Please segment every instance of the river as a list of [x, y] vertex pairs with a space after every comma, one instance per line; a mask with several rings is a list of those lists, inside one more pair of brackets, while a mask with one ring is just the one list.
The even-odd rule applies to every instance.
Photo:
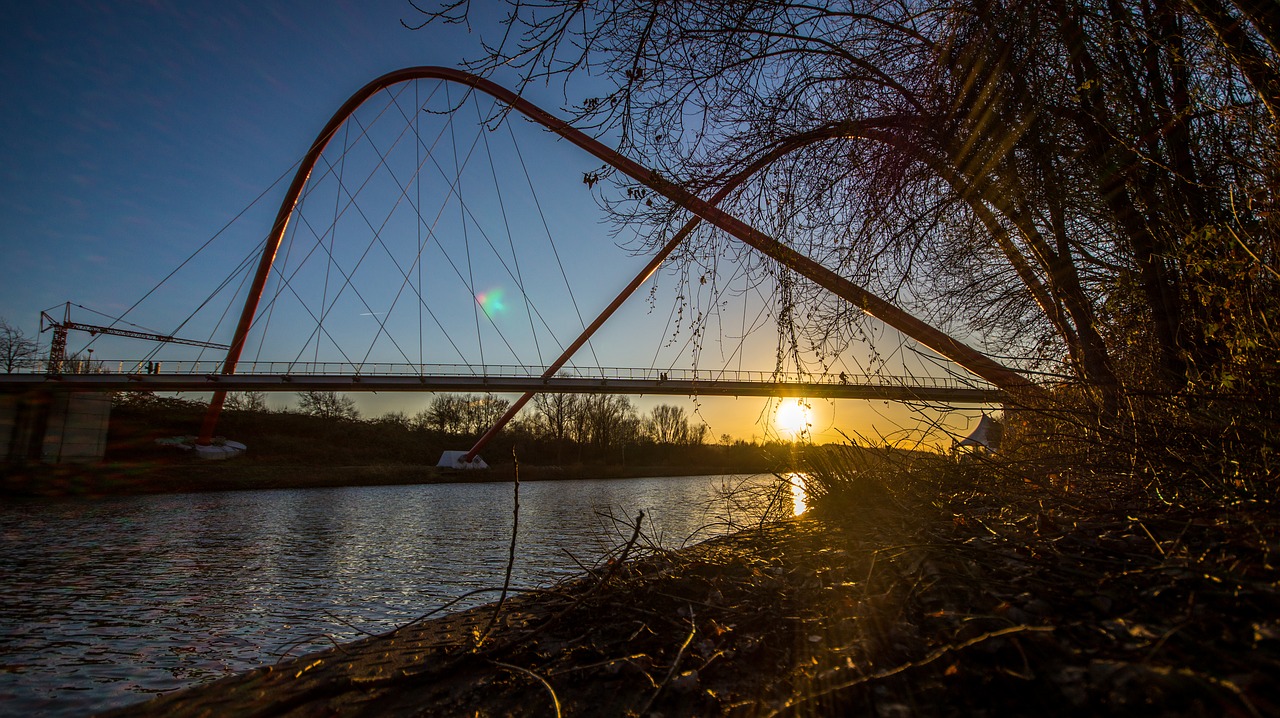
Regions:
[[[0, 507], [0, 715], [80, 715], [137, 702], [148, 697], [394, 628], [475, 588], [501, 586], [507, 562], [513, 512], [513, 485], [485, 483], [180, 494], [96, 499], [15, 501]], [[672, 549], [753, 524], [769, 502], [786, 513], [802, 510], [801, 498], [773, 490], [774, 477], [696, 477], [528, 482], [521, 485], [513, 586], [538, 587], [582, 572], [577, 563], [591, 565], [631, 536], [630, 520], [644, 510], [644, 540]], [[496, 594], [482, 594], [458, 604], [462, 608], [493, 601]]]

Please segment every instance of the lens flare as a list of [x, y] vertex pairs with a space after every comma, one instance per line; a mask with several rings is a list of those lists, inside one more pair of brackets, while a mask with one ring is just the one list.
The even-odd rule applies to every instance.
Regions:
[[495, 288], [476, 295], [476, 299], [485, 313], [491, 317], [495, 316], [505, 311], [505, 305], [503, 301], [503, 296], [504, 292], [502, 288]]

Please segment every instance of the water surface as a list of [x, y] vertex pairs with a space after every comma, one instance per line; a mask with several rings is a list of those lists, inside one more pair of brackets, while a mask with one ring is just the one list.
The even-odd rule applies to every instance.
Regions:
[[[206, 681], [400, 625], [472, 589], [502, 585], [511, 534], [513, 498], [511, 484], [438, 484], [428, 485], [184, 494], [84, 500], [32, 500], [0, 507], [0, 715], [78, 715], [140, 701], [150, 695]], [[725, 489], [764, 488], [773, 478], [713, 477], [532, 482], [521, 485], [514, 585], [531, 588], [580, 573], [577, 562], [590, 565], [631, 536], [628, 521], [644, 510], [646, 539], [670, 548], [718, 535], [757, 519], [764, 497], [723, 499]], [[459, 604], [464, 607], [494, 600], [496, 594], [484, 594]]]

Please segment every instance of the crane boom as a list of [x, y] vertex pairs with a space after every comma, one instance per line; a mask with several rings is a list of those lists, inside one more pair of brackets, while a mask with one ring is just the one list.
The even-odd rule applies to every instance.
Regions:
[[198, 340], [187, 339], [155, 333], [94, 325], [72, 321], [70, 317], [70, 302], [66, 302], [63, 321], [56, 320], [46, 312], [41, 312], [41, 332], [53, 329], [49, 358], [48, 369], [49, 374], [60, 374], [65, 360], [67, 331], [72, 330], [84, 331], [94, 336], [101, 334], [208, 348], [227, 350], [228, 345]]

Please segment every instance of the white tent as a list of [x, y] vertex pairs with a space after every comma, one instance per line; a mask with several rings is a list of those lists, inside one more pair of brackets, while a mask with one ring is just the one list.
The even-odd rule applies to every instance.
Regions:
[[469, 452], [465, 451], [450, 450], [444, 451], [436, 467], [443, 467], [457, 469], [486, 469], [490, 467], [479, 454], [470, 462], [464, 462], [463, 458]]
[[983, 414], [978, 425], [969, 436], [955, 444], [955, 450], [984, 450], [993, 452], [998, 450], [1003, 433], [1003, 424]]

